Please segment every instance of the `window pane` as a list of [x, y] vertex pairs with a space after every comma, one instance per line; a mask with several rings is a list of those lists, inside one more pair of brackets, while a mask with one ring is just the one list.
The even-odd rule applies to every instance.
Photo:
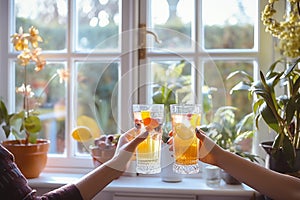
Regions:
[[190, 0], [152, 0], [150, 13], [152, 25], [154, 31], [162, 42], [161, 44], [154, 43], [153, 45], [157, 48], [174, 49], [178, 50], [179, 49], [183, 51], [189, 50], [192, 46], [192, 40], [194, 40], [194, 35], [192, 32], [192, 25], [194, 22], [194, 1]]
[[224, 1], [216, 0], [203, 0], [203, 6], [202, 10], [203, 14], [204, 34], [204, 39], [205, 49], [252, 49], [254, 46], [254, 26], [257, 20], [257, 5], [256, 1], [250, 0], [228, 0]]
[[[65, 149], [65, 118], [66, 114], [65, 103], [65, 93], [66, 87], [64, 82], [60, 84], [60, 80], [57, 74], [57, 70], [66, 68], [66, 63], [52, 62], [48, 62], [44, 69], [38, 72], [34, 71], [35, 65], [29, 65], [25, 68], [23, 66], [16, 65], [16, 87], [20, 87], [25, 82], [24, 77], [25, 70], [26, 68], [26, 75], [27, 79], [26, 83], [30, 85], [32, 90], [34, 93], [34, 97], [29, 100], [28, 104], [31, 109], [35, 108], [38, 113], [41, 120], [42, 120], [43, 128], [39, 134], [39, 138], [43, 138], [51, 140], [49, 153], [55, 153], [57, 154], [64, 153]], [[21, 94], [16, 94], [16, 111], [20, 111], [23, 106], [23, 98]]]
[[192, 87], [191, 70], [192, 70], [191, 63], [184, 61], [152, 61], [151, 64], [152, 77], [152, 81], [154, 84], [153, 93], [159, 90], [161, 86], [165, 86], [172, 90], [176, 94], [176, 103], [192, 103], [194, 99]]
[[[119, 63], [91, 62], [79, 62], [75, 65], [77, 66], [78, 73], [77, 100], [77, 125], [82, 125], [89, 126], [93, 133], [93, 137], [99, 137], [99, 130], [101, 134], [118, 134], [118, 88], [117, 86], [119, 78], [118, 76], [119, 72]], [[94, 141], [89, 141], [86, 143], [78, 143], [78, 151], [82, 153], [88, 151], [86, 148]], [[91, 125], [95, 123], [95, 126]]]
[[16, 20], [15, 18], [16, 28], [17, 33], [21, 25], [26, 33], [29, 27], [34, 26], [38, 29], [40, 34], [43, 38], [44, 42], [39, 45], [44, 50], [66, 50], [66, 39], [67, 17], [68, 12], [67, 7], [67, 0], [61, 0], [59, 1], [55, 0], [15, 0], [15, 12]]
[[120, 31], [121, 24], [120, 19], [120, 4], [119, 0], [101, 0], [97, 1], [91, 0], [76, 0], [77, 6], [77, 12], [78, 16], [77, 25], [77, 34], [78, 38], [76, 40], [77, 45], [76, 50], [88, 50], [92, 49], [94, 50], [115, 51], [120, 49], [119, 43], [120, 43], [118, 35], [119, 35]]
[[[205, 111], [208, 113], [214, 113], [219, 107], [227, 105], [234, 106], [241, 110], [237, 114], [237, 118], [240, 119], [246, 114], [250, 113], [252, 109], [251, 105], [251, 100], [248, 99], [248, 92], [244, 91], [233, 93], [235, 94], [230, 94], [230, 89], [241, 80], [242, 77], [235, 77], [231, 79], [227, 80], [226, 79], [229, 74], [234, 71], [241, 70], [246, 71], [248, 74], [253, 75], [253, 64], [250, 60], [249, 62], [243, 61], [226, 61], [218, 60], [220, 61], [209, 62], [205, 63], [204, 67], [205, 81], [204, 85], [207, 86], [212, 96], [211, 103], [212, 106], [210, 110], [208, 109]], [[208, 121], [211, 119], [207, 119]]]

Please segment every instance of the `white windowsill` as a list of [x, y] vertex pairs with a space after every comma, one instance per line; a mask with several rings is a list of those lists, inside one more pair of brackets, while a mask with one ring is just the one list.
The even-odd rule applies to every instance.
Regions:
[[[195, 178], [187, 177], [183, 178], [182, 182], [172, 183], [163, 182], [159, 176], [122, 176], [115, 180], [108, 185], [104, 190], [108, 192], [134, 192], [138, 191], [140, 193], [156, 193], [167, 194], [171, 192], [173, 194], [191, 194], [196, 195], [233, 196], [247, 196], [251, 197], [254, 193], [259, 194], [256, 191], [244, 184], [238, 185], [228, 185], [224, 182], [222, 180], [220, 186], [216, 187], [211, 187], [207, 186], [204, 179], [199, 177]], [[53, 189], [69, 183], [75, 183], [84, 174], [73, 174], [51, 173], [43, 173], [37, 178], [28, 180], [30, 186], [35, 189], [46, 188]]]

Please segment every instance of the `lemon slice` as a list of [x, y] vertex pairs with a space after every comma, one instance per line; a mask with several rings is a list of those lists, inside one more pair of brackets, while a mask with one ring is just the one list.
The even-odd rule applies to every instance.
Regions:
[[175, 134], [179, 136], [181, 139], [185, 140], [192, 139], [194, 136], [193, 130], [192, 132], [191, 129], [190, 129], [183, 124], [181, 123], [177, 123], [179, 124], [176, 124], [174, 128], [175, 128]]
[[89, 140], [93, 138], [92, 134], [89, 128], [84, 126], [80, 126], [76, 127], [72, 132], [72, 135], [73, 139], [74, 139], [79, 142], [84, 142]]
[[82, 126], [87, 127], [90, 131], [93, 138], [99, 138], [100, 136], [100, 132], [101, 132], [99, 127], [95, 120], [92, 118], [85, 115], [82, 115], [77, 118], [77, 126]]
[[151, 111], [143, 111], [145, 110], [141, 111], [141, 116], [143, 120], [147, 118], [150, 118], [151, 117], [150, 112]]
[[193, 114], [191, 118], [190, 123], [193, 128], [197, 128], [195, 127], [200, 126], [201, 120], [201, 115], [197, 114]]

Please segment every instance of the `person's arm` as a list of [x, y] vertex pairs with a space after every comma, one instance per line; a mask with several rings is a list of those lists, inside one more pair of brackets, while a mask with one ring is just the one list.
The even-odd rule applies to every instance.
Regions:
[[227, 172], [240, 181], [246, 184], [255, 189], [259, 192], [273, 199], [279, 199], [300, 200], [300, 179], [287, 175], [276, 172], [263, 167], [257, 164], [247, 160], [237, 155], [227, 151], [223, 149], [217, 145], [201, 131], [196, 131], [196, 135], [200, 140], [200, 160], [209, 164], [215, 165], [221, 168]]
[[147, 136], [149, 132], [144, 132], [135, 137], [138, 133], [138, 129], [134, 128], [128, 131], [121, 136], [119, 140], [118, 145], [115, 156], [110, 160], [105, 163], [83, 177], [75, 184], [80, 192], [83, 199], [91, 199], [105, 187], [113, 180], [121, 175], [126, 170], [127, 164], [131, 158], [135, 149], [139, 143], [143, 141]]

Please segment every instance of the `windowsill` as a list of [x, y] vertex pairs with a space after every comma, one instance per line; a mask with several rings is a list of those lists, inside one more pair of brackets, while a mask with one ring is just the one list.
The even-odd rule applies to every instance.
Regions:
[[[175, 183], [171, 183], [163, 182], [159, 176], [122, 176], [115, 180], [108, 185], [104, 190], [108, 192], [134, 192], [138, 191], [140, 193], [156, 193], [167, 194], [171, 192], [174, 194], [183, 194], [206, 195], [213, 195], [217, 196], [222, 195], [227, 196], [251, 196], [255, 193], [259, 194], [255, 190], [244, 184], [238, 185], [229, 185], [222, 181], [219, 187], [211, 187], [207, 186], [203, 178], [186, 177], [180, 182]], [[44, 188], [53, 189], [61, 186], [67, 184], [76, 182], [84, 174], [73, 174], [51, 173], [43, 173], [37, 178], [33, 179], [29, 179], [29, 185], [33, 188]]]

